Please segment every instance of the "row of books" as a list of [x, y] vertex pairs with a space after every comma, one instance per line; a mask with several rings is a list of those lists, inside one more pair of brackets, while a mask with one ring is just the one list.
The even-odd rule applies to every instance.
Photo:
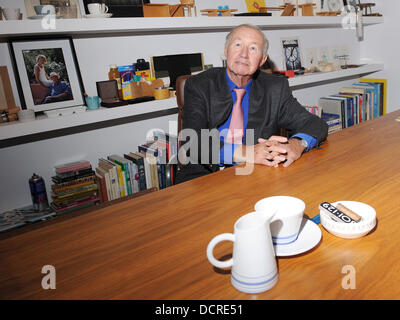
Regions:
[[92, 206], [98, 203], [100, 199], [99, 194], [99, 190], [94, 171], [89, 161], [85, 160], [63, 164], [55, 167], [56, 175], [52, 177], [51, 193], [52, 201], [50, 206], [58, 215]]
[[330, 132], [332, 132], [358, 124], [365, 121], [379, 117], [385, 113], [385, 103], [386, 81], [376, 79], [375, 82], [371, 79], [361, 79], [361, 81], [357, 82], [350, 86], [344, 87], [336, 94], [319, 98], [319, 107], [321, 110], [321, 118], [330, 123]]
[[162, 189], [166, 188], [174, 184], [177, 154], [177, 137], [155, 130], [150, 140], [143, 144], [138, 146], [137, 152], [129, 152], [122, 154], [114, 154], [98, 159], [98, 165], [95, 169], [95, 175], [97, 179], [100, 191], [100, 201], [105, 202], [125, 197], [132, 194], [151, 188]]

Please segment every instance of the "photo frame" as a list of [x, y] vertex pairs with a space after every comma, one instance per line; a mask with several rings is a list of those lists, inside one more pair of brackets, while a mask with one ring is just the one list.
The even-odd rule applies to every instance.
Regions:
[[283, 63], [285, 70], [298, 70], [302, 68], [302, 60], [301, 56], [299, 38], [297, 37], [292, 37], [288, 38], [281, 38], [282, 51], [283, 55]]
[[72, 39], [69, 36], [64, 38], [45, 38], [13, 39], [9, 40], [10, 56], [11, 56], [22, 109], [31, 109], [38, 112], [61, 108], [77, 106], [86, 104], [83, 95], [84, 89]]

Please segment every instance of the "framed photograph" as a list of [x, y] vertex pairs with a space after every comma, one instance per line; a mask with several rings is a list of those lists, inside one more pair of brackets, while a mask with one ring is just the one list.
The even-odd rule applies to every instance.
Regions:
[[300, 50], [299, 40], [296, 36], [292, 38], [281, 38], [282, 49], [284, 61], [284, 67], [288, 70], [298, 70], [302, 68], [302, 64]]
[[23, 40], [19, 39], [10, 40], [9, 44], [21, 103], [22, 109], [32, 109], [36, 112], [45, 111], [53, 109], [76, 106], [85, 104], [83, 94], [84, 90], [72, 40], [71, 38], [54, 38], [50, 39], [27, 39]]

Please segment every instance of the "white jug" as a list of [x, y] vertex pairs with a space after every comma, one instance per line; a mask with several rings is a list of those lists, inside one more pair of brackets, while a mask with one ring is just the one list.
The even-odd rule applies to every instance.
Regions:
[[[254, 212], [248, 213], [237, 220], [234, 226], [234, 234], [230, 233], [226, 233], [218, 235], [211, 240], [207, 248], [207, 257], [211, 264], [219, 268], [227, 268], [232, 266], [231, 277], [231, 282], [234, 287], [240, 291], [248, 293], [258, 293], [266, 291], [272, 288], [278, 282], [278, 274], [274, 248], [270, 231], [270, 221], [276, 211], [271, 211], [269, 215], [265, 213], [261, 215]], [[234, 242], [232, 259], [225, 261], [216, 260], [213, 254], [214, 247], [220, 242], [227, 240]]]

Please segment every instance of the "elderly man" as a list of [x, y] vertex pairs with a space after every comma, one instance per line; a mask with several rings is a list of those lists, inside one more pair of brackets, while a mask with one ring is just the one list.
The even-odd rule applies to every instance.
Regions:
[[[189, 134], [182, 144], [187, 150], [190, 162], [184, 165], [177, 176], [177, 182], [188, 180], [218, 170], [223, 166], [246, 162], [276, 167], [281, 163], [285, 168], [301, 157], [302, 153], [322, 143], [327, 138], [328, 126], [324, 121], [305, 110], [292, 95], [286, 79], [262, 72], [258, 69], [267, 61], [268, 42], [263, 33], [258, 27], [246, 24], [234, 28], [227, 36], [225, 46], [227, 68], [213, 68], [188, 79], [185, 85], [185, 101], [182, 126], [185, 132], [196, 132], [197, 140]], [[286, 128], [291, 135], [289, 139], [276, 135], [281, 128]], [[198, 150], [193, 152], [193, 141], [198, 140]], [[204, 129], [209, 129], [210, 135], [204, 135]], [[202, 154], [205, 150], [209, 153], [207, 159]], [[215, 145], [216, 138], [219, 143], [217, 149]]]
[[50, 78], [53, 82], [45, 98], [43, 103], [49, 103], [61, 101], [70, 100], [72, 99], [72, 94], [71, 89], [68, 83], [64, 81], [60, 81], [60, 76], [59, 74], [55, 72], [51, 72], [50, 74]]

